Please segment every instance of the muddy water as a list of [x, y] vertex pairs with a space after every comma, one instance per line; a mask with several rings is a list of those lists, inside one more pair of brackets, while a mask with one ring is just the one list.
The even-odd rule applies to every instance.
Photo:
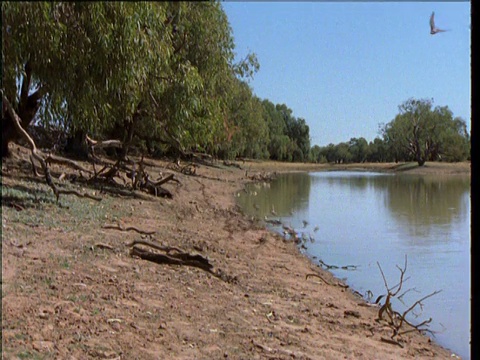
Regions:
[[[283, 175], [270, 184], [266, 183], [253, 184], [237, 194], [238, 202], [247, 214], [263, 219], [277, 219], [294, 228], [303, 240], [301, 248], [315, 263], [340, 267], [330, 271], [372, 301], [386, 292], [379, 266], [383, 269], [388, 286], [395, 286], [401, 277], [397, 265], [403, 268], [407, 256], [407, 269], [403, 289], [409, 291], [393, 306], [400, 312], [405, 311], [418, 300], [435, 291], [441, 292], [423, 301], [423, 310], [419, 307], [409, 313], [408, 319], [416, 325], [432, 317], [429, 329], [436, 332], [434, 340], [465, 359], [469, 359], [470, 314], [470, 178], [466, 176], [453, 176], [447, 177], [381, 174], [364, 172], [321, 172]], [[271, 226], [274, 231], [282, 232], [282, 227]]]

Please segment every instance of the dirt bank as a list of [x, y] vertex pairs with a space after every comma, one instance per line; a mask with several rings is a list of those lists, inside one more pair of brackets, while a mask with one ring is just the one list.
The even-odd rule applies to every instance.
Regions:
[[[337, 285], [338, 281], [300, 254], [295, 246], [243, 217], [235, 205], [233, 193], [243, 187], [249, 176], [267, 171], [299, 171], [319, 169], [304, 165], [246, 162], [241, 168], [199, 166], [195, 177], [168, 170], [164, 161], [148, 160], [148, 170], [154, 179], [161, 174], [173, 173], [180, 183], [170, 182], [163, 186], [174, 194], [172, 200], [145, 195], [140, 198], [107, 190], [101, 203], [68, 195], [62, 197], [59, 206], [49, 188], [40, 180], [32, 176], [27, 152], [19, 147], [13, 159], [2, 162], [2, 326], [4, 359], [30, 358], [36, 359], [301, 359], [394, 359], [451, 358], [451, 353], [431, 342], [428, 337], [413, 332], [403, 336], [403, 347], [384, 342], [380, 338], [389, 338], [392, 332], [386, 325], [375, 321], [379, 309], [362, 306], [363, 301], [349, 290]], [[192, 266], [158, 264], [130, 256], [128, 242], [141, 239], [176, 248], [193, 255], [200, 255], [211, 263], [215, 274]], [[118, 223], [125, 228], [134, 227], [143, 231], [154, 231], [154, 235], [142, 235], [132, 231], [121, 231], [104, 226]], [[333, 285], [328, 285], [316, 277], [305, 278], [307, 274], [318, 274]], [[81, 187], [91, 193], [100, 193], [82, 183]]]

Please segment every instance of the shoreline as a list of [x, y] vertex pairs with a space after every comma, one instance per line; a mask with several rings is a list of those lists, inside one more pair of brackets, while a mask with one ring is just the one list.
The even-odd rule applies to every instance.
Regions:
[[[393, 359], [451, 358], [451, 352], [416, 332], [403, 335], [403, 347], [380, 340], [392, 336], [392, 330], [376, 320], [378, 309], [362, 305], [365, 301], [340, 285], [331, 273], [318, 267], [291, 242], [250, 220], [236, 208], [234, 193], [253, 180], [244, 175], [264, 175], [268, 172], [305, 171], [306, 165], [286, 166], [268, 163], [239, 163], [243, 168], [198, 166], [196, 177], [173, 172], [181, 184], [169, 182], [164, 187], [173, 193], [173, 199], [154, 198], [150, 196], [132, 197], [107, 193], [101, 203], [64, 196], [61, 209], [52, 199], [51, 190], [41, 182], [32, 182], [28, 167], [22, 171], [21, 160], [28, 161], [27, 152], [19, 159], [8, 160], [2, 167], [2, 193], [13, 197], [23, 210], [2, 203], [2, 290], [3, 352], [6, 359], [13, 359], [27, 353], [56, 358], [88, 358], [253, 359], [316, 359], [320, 358]], [[128, 243], [141, 238], [202, 256], [211, 263], [218, 277], [195, 267], [152, 263], [129, 255]], [[149, 174], [171, 173], [165, 161], [149, 160]], [[156, 232], [150, 236], [105, 228], [106, 223]], [[28, 201], [20, 202], [22, 191], [47, 199], [44, 205], [30, 206]], [[330, 284], [325, 283], [309, 274], [318, 274]], [[466, 174], [457, 168], [454, 173]], [[310, 166], [315, 172], [320, 167]]]

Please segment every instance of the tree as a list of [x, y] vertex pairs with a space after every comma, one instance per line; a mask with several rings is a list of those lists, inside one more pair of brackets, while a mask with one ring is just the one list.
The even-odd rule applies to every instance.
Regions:
[[362, 138], [351, 138], [349, 142], [349, 151], [351, 155], [352, 159], [352, 162], [359, 163], [365, 162], [367, 159], [369, 155], [369, 148], [368, 143], [365, 138], [361, 137]]
[[264, 158], [268, 153], [267, 149], [268, 139], [268, 127], [263, 117], [263, 109], [261, 101], [252, 94], [252, 90], [247, 83], [239, 79], [235, 79], [235, 85], [231, 90], [231, 100], [227, 118], [226, 119], [227, 136], [222, 145], [222, 149], [223, 155], [229, 158], [233, 158], [240, 156], [251, 158]]
[[[70, 132], [81, 130], [97, 134], [121, 122], [125, 141], [134, 121], [147, 115], [143, 112], [147, 94], [154, 94], [162, 90], [162, 82], [152, 80], [162, 76], [168, 69], [168, 59], [173, 47], [163, 25], [166, 19], [164, 6], [156, 3], [9, 3], [2, 3], [3, 17], [2, 25], [3, 39], [2, 60], [5, 65], [3, 79], [6, 96], [14, 105], [22, 120], [22, 125], [25, 129], [37, 114], [40, 123], [47, 127], [56, 125]], [[8, 153], [8, 143], [16, 138], [10, 130], [11, 119], [7, 115], [2, 125], [3, 145], [2, 156]]]
[[378, 137], [373, 140], [374, 141], [369, 143], [369, 152], [368, 159], [366, 159], [370, 162], [386, 162], [388, 158], [387, 149], [385, 143], [381, 138]]
[[399, 114], [389, 123], [384, 126], [384, 139], [391, 151], [395, 153], [396, 161], [400, 156], [407, 159], [410, 157], [416, 161], [422, 167], [427, 160], [437, 160], [439, 156], [448, 156], [455, 152], [465, 154], [466, 145], [469, 140], [464, 124], [461, 119], [454, 120], [452, 113], [447, 107], [437, 107], [432, 110], [432, 100], [425, 99], [419, 100], [413, 99], [409, 99], [399, 106]]
[[[131, 144], [137, 142], [160, 143], [183, 152], [192, 149], [214, 149], [217, 139], [224, 134], [223, 120], [228, 110], [231, 88], [236, 76], [249, 76], [259, 67], [254, 54], [249, 54], [246, 59], [233, 65], [233, 39], [226, 15], [218, 2], [198, 3], [124, 3], [62, 3], [2, 3], [3, 59], [5, 66], [2, 80], [6, 95], [22, 118], [23, 127], [27, 127], [36, 115], [43, 126], [59, 126], [68, 133], [88, 132], [95, 136], [114, 136], [123, 140], [125, 154]], [[7, 114], [2, 126], [4, 156], [8, 150], [8, 143], [16, 137]]]

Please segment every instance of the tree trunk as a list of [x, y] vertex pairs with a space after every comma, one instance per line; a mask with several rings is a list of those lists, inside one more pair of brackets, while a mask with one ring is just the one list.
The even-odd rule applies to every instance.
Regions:
[[[24, 129], [28, 128], [35, 116], [39, 108], [40, 104], [40, 99], [43, 95], [40, 89], [34, 93], [27, 97], [26, 100], [20, 102], [18, 109], [18, 114], [22, 122], [21, 124]], [[15, 141], [19, 139], [19, 135], [16, 130], [13, 121], [7, 111], [3, 111], [4, 115], [2, 121], [2, 159], [10, 155], [8, 146], [10, 142]]]
[[88, 147], [85, 140], [86, 138], [86, 133], [80, 130], [76, 130], [74, 134], [67, 139], [67, 143], [65, 147], [65, 151], [78, 159], [87, 160], [88, 158]]
[[[26, 130], [34, 118], [40, 106], [40, 101], [44, 93], [44, 88], [41, 87], [36, 91], [30, 95], [28, 95], [30, 87], [32, 70], [31, 63], [32, 62], [28, 61], [25, 65], [25, 75], [22, 82], [20, 97], [20, 101], [16, 110], [17, 113], [21, 120], [21, 127]], [[6, 110], [4, 105], [2, 113], [2, 158], [9, 156], [9, 151], [8, 147], [9, 143], [18, 139], [20, 135], [17, 133], [13, 120], [10, 115]]]

